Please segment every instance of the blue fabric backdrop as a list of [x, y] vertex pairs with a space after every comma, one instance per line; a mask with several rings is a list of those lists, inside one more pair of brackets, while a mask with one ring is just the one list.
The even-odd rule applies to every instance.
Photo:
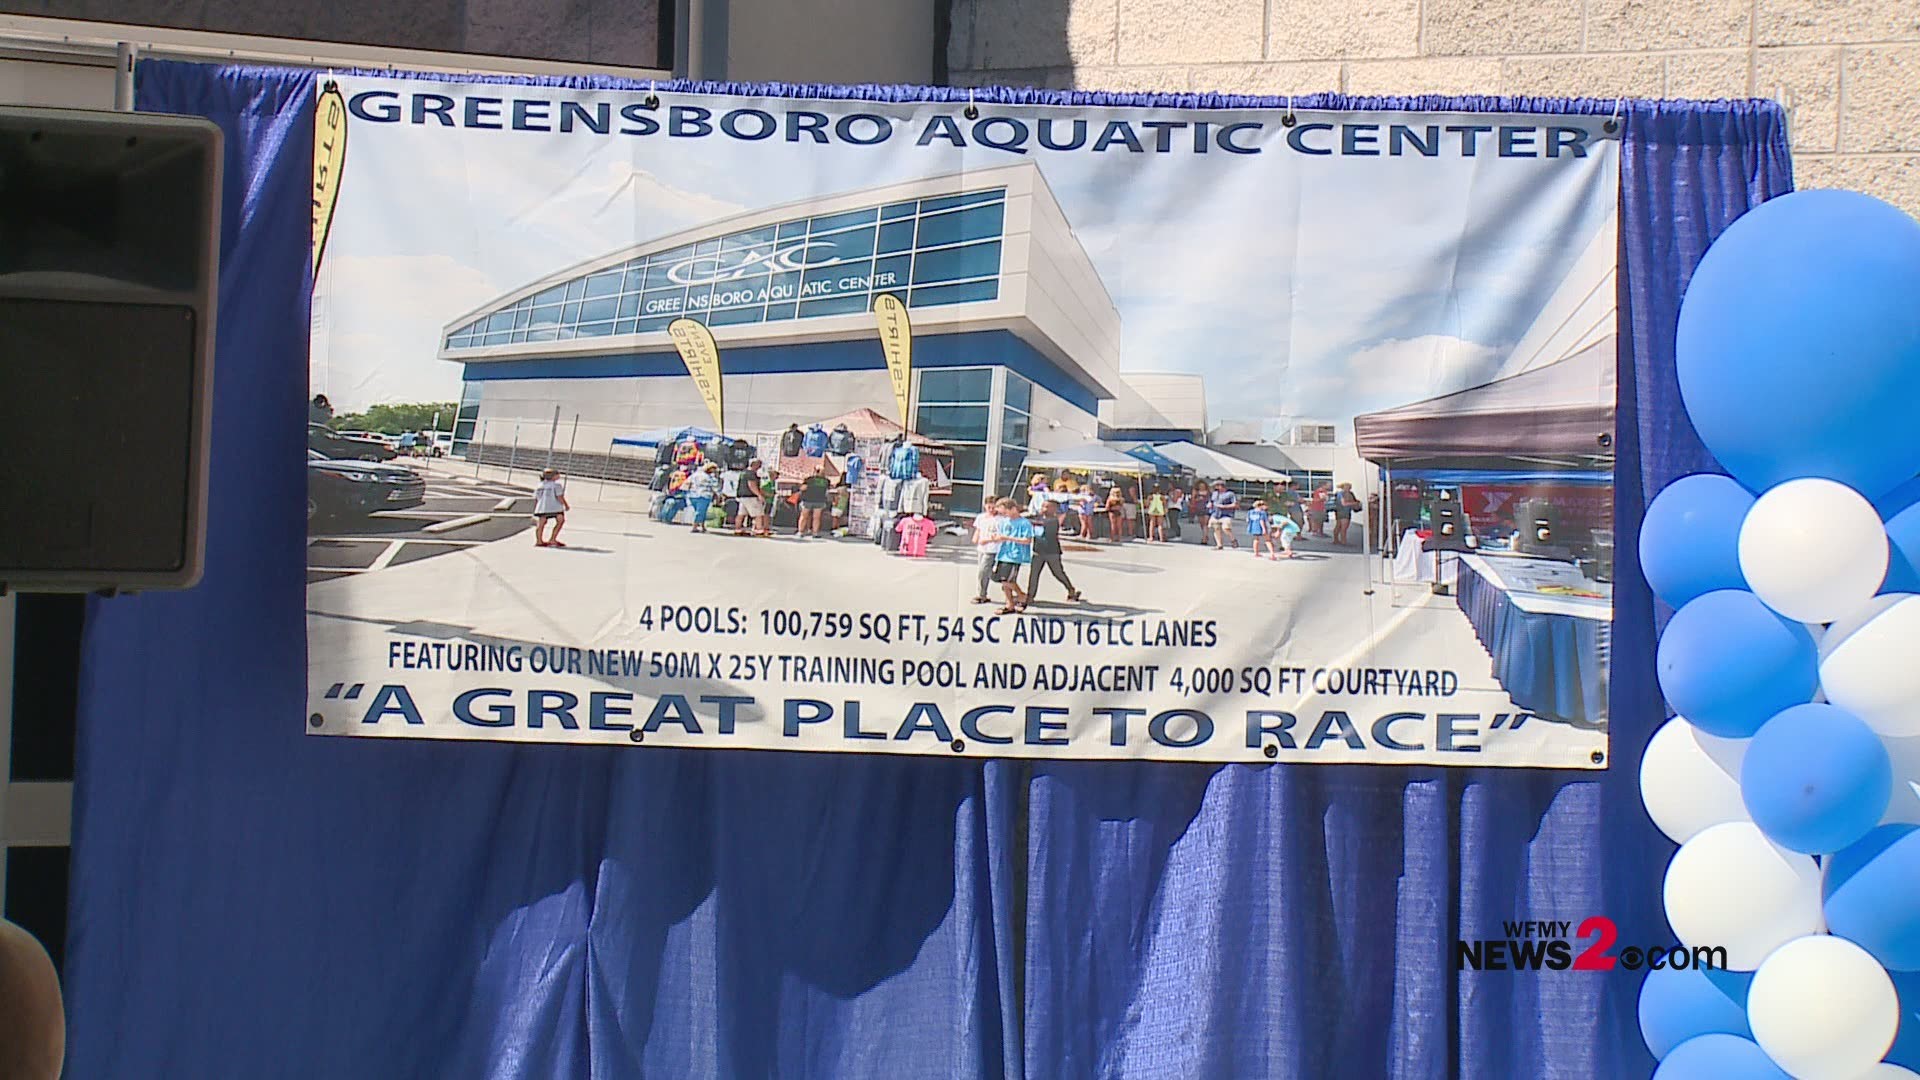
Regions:
[[[1652, 673], [1654, 613], [1631, 547], [1647, 492], [1709, 462], [1683, 421], [1671, 366], [1680, 289], [1710, 239], [1746, 207], [1789, 187], [1785, 135], [1778, 112], [1764, 103], [1625, 105], [1618, 608], [1613, 677], [1614, 768], [1600, 775], [1465, 770], [1013, 763], [305, 738], [301, 428], [306, 398], [308, 191], [314, 74], [145, 63], [139, 107], [213, 117], [228, 133], [209, 570], [198, 590], [95, 602], [85, 638], [68, 979], [71, 1077], [103, 1077], [1181, 1077], [1614, 1077], [1649, 1071], [1633, 1022], [1637, 975], [1588, 973], [1454, 975], [1453, 939], [1498, 935], [1500, 920], [1614, 917], [1626, 942], [1668, 940], [1657, 902], [1668, 849], [1637, 804], [1638, 750], [1663, 715]], [[1611, 101], [1313, 98], [1295, 106], [1609, 112]], [[1277, 103], [1277, 99], [978, 91], [981, 100], [1216, 106]], [[967, 92], [894, 88], [753, 87], [816, 96], [965, 98]]]

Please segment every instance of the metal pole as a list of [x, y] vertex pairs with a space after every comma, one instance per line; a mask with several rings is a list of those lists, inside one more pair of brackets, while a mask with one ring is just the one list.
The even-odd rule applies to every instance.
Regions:
[[[1367, 514], [1367, 498], [1363, 493], [1362, 500], [1362, 513], [1367, 515], [1367, 519], [1363, 523], [1363, 564], [1366, 568], [1366, 587], [1363, 594], [1369, 596], [1374, 595], [1374, 569], [1371, 558], [1373, 552], [1372, 537], [1373, 529], [1378, 528], [1377, 521], [1378, 513]], [[1362, 492], [1367, 490], [1366, 473], [1362, 473]], [[1376, 505], [1384, 506], [1385, 500], [1383, 495]], [[1378, 480], [1378, 470], [1375, 470], [1374, 479]]]
[[517, 460], [518, 422], [516, 420], [512, 439], [506, 477], [507, 482], [511, 483], [513, 473]]
[[116, 56], [114, 102], [114, 110], [124, 112], [134, 111], [134, 70], [136, 58], [135, 46], [127, 42], [116, 43]]
[[706, 45], [705, 37], [706, 31], [705, 5], [704, 0], [685, 0], [685, 20], [687, 45], [685, 78], [696, 82], [707, 78]]
[[0, 596], [0, 908], [3, 908], [6, 895], [6, 868], [7, 858], [5, 813], [11, 779], [10, 755], [12, 728], [16, 611], [16, 596], [10, 592]]
[[554, 409], [554, 416], [550, 428], [550, 439], [544, 468], [552, 468], [554, 453], [557, 441], [557, 427], [561, 412], [561, 407], [556, 405]]

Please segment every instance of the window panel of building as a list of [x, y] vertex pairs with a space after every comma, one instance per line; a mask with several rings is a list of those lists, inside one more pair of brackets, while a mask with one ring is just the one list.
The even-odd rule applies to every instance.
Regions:
[[948, 500], [949, 509], [956, 514], [976, 514], [983, 508], [983, 485], [955, 480], [951, 486], [953, 491]]
[[984, 443], [988, 437], [989, 411], [988, 406], [922, 405], [918, 414], [918, 432], [939, 441], [978, 442]]
[[823, 300], [810, 300], [802, 302], [799, 306], [799, 316], [803, 318], [837, 314], [859, 313], [865, 311], [867, 306], [867, 296], [863, 293], [855, 295], [835, 297]]
[[1007, 407], [1022, 413], [1031, 413], [1033, 383], [1019, 374], [1009, 371], [1006, 376], [1005, 398]]
[[1004, 199], [1005, 189], [992, 189], [947, 196], [931, 197], [920, 201], [920, 212], [924, 214], [952, 208]]
[[918, 286], [912, 289], [908, 303], [910, 307], [930, 307], [991, 300], [997, 297], [997, 281], [988, 280], [951, 285], [935, 286]]
[[993, 371], [989, 368], [951, 368], [923, 370], [919, 375], [919, 401], [923, 404], [988, 404], [991, 399]]
[[919, 222], [918, 245], [921, 249], [987, 238], [998, 239], [1003, 232], [1005, 203], [987, 205], [922, 217]]
[[[996, 189], [903, 202], [763, 226], [641, 257], [560, 283], [450, 332], [445, 345], [453, 349], [603, 335], [606, 331], [582, 332], [582, 326], [613, 321], [617, 333], [651, 333], [682, 314], [724, 325], [866, 312], [876, 291], [891, 291], [918, 307], [996, 300], [1005, 214], [1004, 189]], [[806, 264], [802, 269], [766, 273], [782, 259]], [[514, 320], [496, 325], [493, 318], [510, 310]], [[592, 302], [613, 301], [612, 310]]]
[[913, 271], [913, 284], [952, 282], [998, 275], [1000, 263], [1001, 243], [997, 240], [930, 251], [920, 250], [915, 257]]

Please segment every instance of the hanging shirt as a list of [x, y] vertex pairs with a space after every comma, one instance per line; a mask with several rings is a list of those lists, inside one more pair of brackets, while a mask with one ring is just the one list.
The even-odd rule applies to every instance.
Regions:
[[901, 484], [900, 509], [905, 513], [926, 513], [930, 508], [930, 481], [923, 477], [918, 476]]
[[899, 480], [909, 480], [919, 475], [920, 455], [918, 449], [911, 444], [902, 442], [889, 453], [887, 470], [889, 477]]
[[822, 457], [827, 452], [828, 438], [827, 432], [816, 424], [807, 430], [803, 439], [803, 454], [810, 457]]
[[865, 464], [863, 459], [857, 454], [852, 454], [847, 457], [845, 469], [847, 483], [851, 486], [857, 486], [864, 472]]

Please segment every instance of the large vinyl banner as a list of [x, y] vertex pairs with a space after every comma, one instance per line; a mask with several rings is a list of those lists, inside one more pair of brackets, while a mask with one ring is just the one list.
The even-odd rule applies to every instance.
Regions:
[[1605, 768], [1611, 593], [1618, 143], [1605, 117], [876, 103], [345, 78], [326, 94], [316, 156], [308, 581], [312, 734], [979, 756]]

